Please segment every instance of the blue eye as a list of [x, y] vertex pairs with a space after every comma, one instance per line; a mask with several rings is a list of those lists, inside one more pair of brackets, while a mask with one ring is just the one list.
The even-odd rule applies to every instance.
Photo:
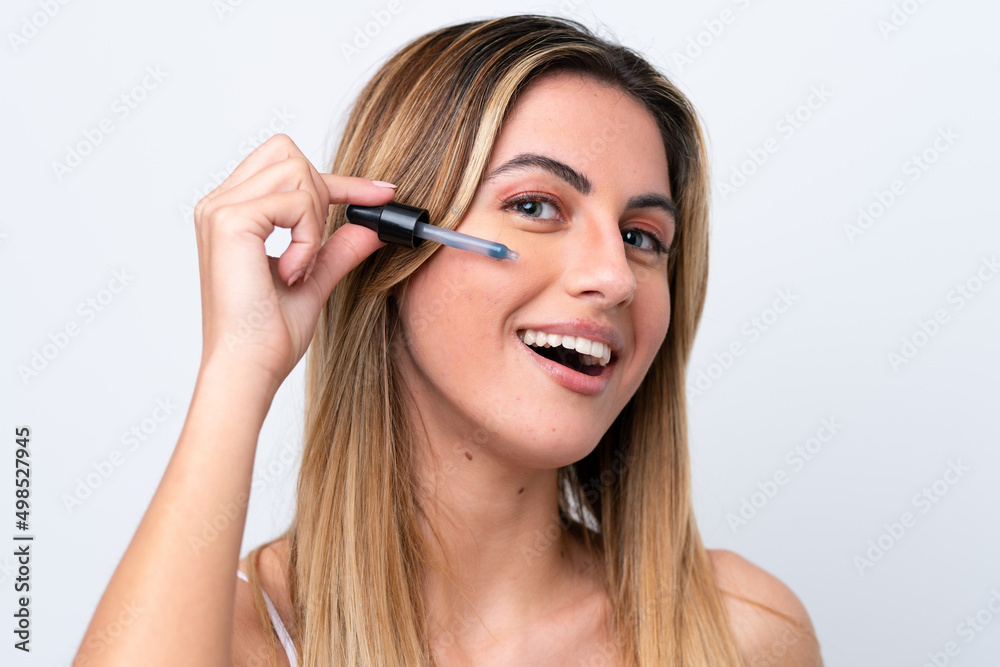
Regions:
[[[553, 199], [544, 195], [533, 193], [526, 193], [512, 198], [504, 202], [503, 210], [514, 210], [521, 215], [530, 219], [541, 220], [553, 219], [559, 221], [559, 204]], [[671, 250], [670, 246], [663, 244], [658, 235], [642, 228], [630, 227], [622, 230], [622, 237], [626, 244], [634, 247], [641, 252], [659, 255], [667, 255]], [[553, 215], [546, 216], [541, 214], [545, 206], [549, 206], [552, 210]]]

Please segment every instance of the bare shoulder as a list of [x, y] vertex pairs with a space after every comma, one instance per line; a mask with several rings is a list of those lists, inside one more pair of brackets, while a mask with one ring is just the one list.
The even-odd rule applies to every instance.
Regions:
[[[259, 667], [275, 664], [272, 659], [268, 642], [268, 636], [272, 631], [271, 625], [263, 626], [254, 605], [251, 589], [247, 582], [238, 578], [236, 587], [231, 650], [231, 663], [233, 667]], [[263, 589], [276, 606], [287, 627], [288, 615], [286, 611], [290, 605], [285, 582], [281, 580], [281, 556], [287, 556], [287, 551], [281, 541], [263, 550], [259, 562], [259, 574]], [[288, 660], [279, 644], [277, 652], [278, 665], [289, 665]], [[238, 569], [246, 574], [248, 569], [247, 560], [244, 558], [239, 561]]]
[[744, 660], [752, 667], [762, 666], [775, 667], [823, 667], [820, 649], [811, 620], [804, 606], [792, 590], [776, 577], [732, 551], [724, 550], [707, 550], [728, 611], [733, 624]]

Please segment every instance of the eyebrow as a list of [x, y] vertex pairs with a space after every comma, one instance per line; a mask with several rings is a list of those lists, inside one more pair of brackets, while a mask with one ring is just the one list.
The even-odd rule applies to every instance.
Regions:
[[[544, 170], [563, 180], [583, 195], [588, 195], [594, 189], [591, 181], [583, 174], [562, 162], [548, 156], [531, 153], [521, 153], [496, 168], [483, 180], [483, 185], [506, 173], [536, 169]], [[675, 225], [679, 223], [679, 209], [673, 200], [661, 194], [651, 192], [631, 197], [626, 204], [626, 209], [645, 208], [659, 208], [672, 217]]]

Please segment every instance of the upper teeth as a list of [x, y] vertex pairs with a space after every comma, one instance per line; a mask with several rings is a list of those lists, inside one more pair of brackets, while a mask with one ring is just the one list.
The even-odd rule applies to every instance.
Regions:
[[548, 333], [531, 329], [528, 329], [518, 334], [524, 344], [542, 347], [554, 347], [561, 346], [570, 350], [576, 350], [581, 356], [582, 362], [586, 365], [600, 364], [602, 366], [609, 364], [611, 353], [610, 347], [606, 344], [581, 337]]

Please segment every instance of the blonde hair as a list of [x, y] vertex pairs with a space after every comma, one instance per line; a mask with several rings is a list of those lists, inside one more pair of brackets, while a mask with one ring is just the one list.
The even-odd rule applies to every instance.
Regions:
[[[624, 91], [646, 106], [661, 131], [680, 222], [667, 267], [672, 311], [668, 334], [639, 388], [590, 455], [558, 471], [560, 519], [602, 563], [610, 600], [615, 641], [603, 664], [710, 667], [740, 664], [735, 637], [694, 518], [686, 421], [685, 371], [705, 298], [708, 265], [709, 179], [706, 145], [696, 110], [672, 83], [631, 49], [602, 40], [574, 20], [523, 14], [444, 27], [409, 42], [383, 65], [357, 97], [330, 172], [396, 182], [395, 200], [427, 208], [434, 223], [454, 230], [474, 197], [504, 118], [526, 87], [540, 75], [560, 71], [578, 72]], [[295, 643], [302, 665], [432, 665], [419, 586], [423, 568], [434, 567], [416, 521], [421, 510], [411, 470], [412, 426], [403, 413], [401, 376], [393, 351], [398, 338], [396, 290], [439, 246], [428, 242], [416, 249], [389, 247], [379, 250], [340, 282], [323, 308], [307, 358], [305, 439], [294, 521], [284, 536], [291, 538], [287, 576], [294, 610]], [[336, 205], [326, 234], [345, 223], [345, 205]], [[253, 592], [262, 626], [270, 627], [258, 585]], [[249, 552], [248, 566], [253, 574], [258, 554], [269, 542]], [[597, 524], [595, 532], [575, 512]]]

